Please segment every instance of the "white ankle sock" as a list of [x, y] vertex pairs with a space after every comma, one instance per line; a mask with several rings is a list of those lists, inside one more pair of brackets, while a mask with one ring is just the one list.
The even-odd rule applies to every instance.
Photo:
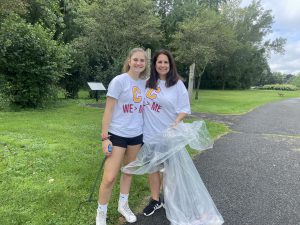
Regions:
[[104, 211], [105, 213], [106, 215], [107, 213], [108, 204], [105, 204], [103, 205], [99, 203], [98, 202], [98, 206], [97, 210], [100, 211]]
[[119, 199], [120, 200], [118, 201], [123, 203], [128, 201], [128, 198], [129, 194], [124, 194], [120, 193]]

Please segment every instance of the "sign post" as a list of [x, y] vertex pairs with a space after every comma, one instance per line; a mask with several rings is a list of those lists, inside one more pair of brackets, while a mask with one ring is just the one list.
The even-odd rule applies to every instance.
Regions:
[[106, 90], [103, 84], [99, 82], [87, 82], [89, 86], [92, 91], [95, 91], [95, 96], [97, 103], [99, 99], [99, 91], [104, 90]]

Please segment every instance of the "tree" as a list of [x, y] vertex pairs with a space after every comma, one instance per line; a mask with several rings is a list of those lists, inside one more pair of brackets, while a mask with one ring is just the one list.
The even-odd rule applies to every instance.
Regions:
[[108, 1], [99, 1], [90, 5], [86, 4], [81, 6], [81, 14], [76, 21], [78, 25], [82, 30], [82, 34], [71, 43], [76, 48], [77, 54], [76, 58], [79, 58], [85, 61], [79, 64], [78, 70], [84, 81], [102, 81], [106, 86], [115, 75], [120, 74], [123, 62], [129, 50], [133, 47], [141, 46], [145, 48], [158, 46], [159, 41], [161, 38], [161, 33], [159, 29], [160, 22], [158, 17], [153, 13], [153, 2], [150, 0], [112, 0]]
[[[248, 88], [252, 85], [258, 84], [261, 81], [269, 74], [270, 69], [267, 61], [270, 51], [282, 53], [285, 40], [281, 38], [277, 38], [273, 40], [266, 39], [266, 36], [272, 32], [272, 28], [273, 18], [270, 10], [264, 10], [261, 5], [260, 1], [254, 1], [248, 6], [244, 8], [239, 8], [240, 1], [231, 0], [221, 6], [220, 13], [223, 17], [230, 25], [234, 30], [238, 43], [239, 41], [238, 48], [226, 57], [228, 60], [223, 63], [224, 66], [222, 71], [218, 66], [214, 67], [211, 67], [210, 73], [214, 74], [214, 79], [218, 80], [222, 80], [222, 82], [216, 82], [222, 84], [220, 87], [224, 89], [225, 87], [230, 88]], [[222, 74], [222, 76], [218, 76], [217, 74]]]
[[31, 107], [35, 108], [41, 106], [54, 99], [57, 93], [56, 90], [59, 78], [64, 76], [66, 71], [69, 66], [69, 52], [67, 47], [52, 40], [53, 34], [46, 30], [39, 24], [32, 25], [27, 23], [17, 15], [12, 14], [4, 20], [0, 27], [0, 73], [4, 82], [3, 92], [7, 97], [11, 104], [17, 105], [21, 107]]
[[15, 1], [7, 0], [0, 0], [0, 19], [9, 15], [12, 13], [15, 13], [21, 15], [25, 15], [27, 11], [27, 7], [28, 5], [26, 0], [13, 0]]
[[225, 3], [228, 1], [224, 0], [203, 0], [201, 1], [204, 5], [205, 4], [211, 9], [217, 11], [219, 11], [220, 6], [223, 2]]
[[296, 86], [300, 89], [300, 73], [297, 74], [299, 75], [294, 75], [288, 82], [288, 83]]
[[50, 29], [53, 34], [54, 34], [52, 38], [56, 40], [59, 39], [61, 34], [56, 31], [60, 31], [60, 27], [64, 27], [63, 18], [63, 16], [61, 12], [60, 13], [60, 8], [59, 1], [36, 0], [35, 0], [27, 0], [28, 4], [28, 13], [26, 14], [24, 18], [28, 22], [32, 24], [40, 23], [44, 28]]
[[208, 64], [223, 57], [224, 57], [225, 52], [230, 51], [230, 49], [234, 50], [234, 34], [230, 27], [223, 22], [218, 14], [214, 11], [206, 9], [202, 9], [194, 18], [187, 18], [184, 22], [180, 23], [178, 32], [175, 33], [174, 40], [171, 45], [175, 50], [176, 59], [184, 62], [189, 65], [195, 63], [197, 76], [197, 87], [195, 99], [198, 99], [198, 92], [200, 85], [201, 78]]
[[160, 43], [162, 47], [164, 47], [169, 46], [169, 45], [172, 41], [172, 37], [178, 29], [179, 23], [184, 21], [187, 17], [191, 17], [196, 14], [200, 9], [201, 11], [201, 2], [203, 1], [195, 0], [186, 1], [178, 0], [154, 0], [155, 4], [155, 10], [157, 14], [158, 14], [161, 21], [160, 31], [161, 29], [163, 36], [163, 38]]
[[81, 30], [77, 23], [75, 21], [80, 15], [80, 9], [83, 4], [85, 4], [85, 1], [81, 0], [59, 0], [59, 6], [61, 17], [62, 22], [63, 20], [63, 24], [59, 26], [56, 26], [56, 33], [61, 36], [62, 40], [66, 43], [69, 43], [74, 39], [80, 35]]

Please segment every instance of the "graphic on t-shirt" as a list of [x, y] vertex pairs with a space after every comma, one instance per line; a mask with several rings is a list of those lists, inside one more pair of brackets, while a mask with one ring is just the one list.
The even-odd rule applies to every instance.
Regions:
[[[148, 89], [147, 93], [146, 94], [146, 98], [153, 100], [157, 98], [157, 94], [162, 90], [158, 87], [155, 91], [155, 89]], [[160, 111], [162, 107], [162, 106], [157, 103], [154, 101], [151, 103], [147, 101], [145, 102], [145, 106], [149, 106], [151, 110], [158, 112], [160, 112]]]
[[[138, 107], [134, 104], [132, 103], [122, 104], [123, 112], [126, 113], [133, 113], [138, 110], [138, 113], [142, 113], [143, 111], [143, 105], [139, 105]], [[136, 86], [134, 86], [132, 87], [133, 101], [135, 103], [140, 103], [142, 100], [141, 90]]]
[[132, 89], [133, 97], [133, 101], [136, 103], [138, 103], [142, 101], [141, 91], [138, 87], [134, 86]]
[[154, 102], [153, 102], [151, 106], [151, 110], [158, 112], [160, 112], [160, 110], [162, 107], [162, 106]]
[[146, 94], [146, 97], [150, 99], [154, 99], [157, 98], [157, 95], [161, 90], [158, 86], [157, 90], [153, 89], [149, 89]]

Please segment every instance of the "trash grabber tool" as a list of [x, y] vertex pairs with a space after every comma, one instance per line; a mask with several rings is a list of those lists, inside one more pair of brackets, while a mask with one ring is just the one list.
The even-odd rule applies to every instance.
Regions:
[[[107, 158], [107, 156], [105, 156], [98, 170], [96, 178], [90, 192], [90, 194], [87, 200], [80, 202], [78, 209], [78, 211], [79, 211], [82, 205], [82, 204], [97, 201], [97, 199], [93, 199], [93, 195], [97, 186], [98, 181], [102, 170], [104, 165]], [[108, 147], [108, 152], [112, 153], [112, 147], [110, 144]]]

